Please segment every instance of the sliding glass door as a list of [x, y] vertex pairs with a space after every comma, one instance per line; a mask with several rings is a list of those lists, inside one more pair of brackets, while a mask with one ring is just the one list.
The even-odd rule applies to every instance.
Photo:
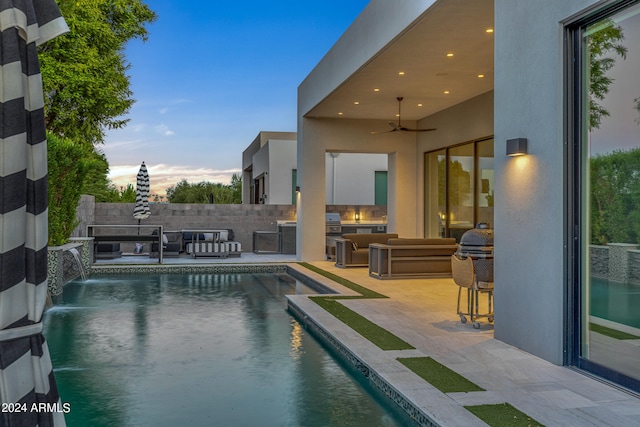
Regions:
[[493, 190], [494, 186], [493, 169], [493, 139], [485, 139], [455, 146], [425, 154], [425, 237], [454, 237], [459, 241], [462, 234], [480, 222], [488, 223], [491, 227], [493, 223]]
[[640, 390], [640, 251], [640, 1], [621, 1], [585, 18], [567, 31], [572, 44], [568, 48], [569, 80], [574, 84], [569, 89], [570, 108], [569, 127], [573, 143], [569, 153], [569, 190], [572, 202], [569, 212], [570, 223], [568, 241], [573, 242], [569, 256], [571, 266], [568, 285], [571, 305], [569, 312], [569, 347], [572, 352], [570, 363], [636, 390]]

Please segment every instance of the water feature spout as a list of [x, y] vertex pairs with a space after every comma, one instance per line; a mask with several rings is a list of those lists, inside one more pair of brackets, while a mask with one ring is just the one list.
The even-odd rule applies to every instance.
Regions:
[[67, 250], [72, 254], [77, 266], [79, 270], [82, 281], [86, 281], [87, 279], [81, 260], [79, 251], [75, 248], [71, 248]]

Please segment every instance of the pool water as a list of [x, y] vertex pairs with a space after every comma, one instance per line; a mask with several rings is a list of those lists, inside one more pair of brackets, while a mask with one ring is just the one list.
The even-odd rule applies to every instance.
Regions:
[[640, 329], [640, 295], [640, 286], [627, 283], [620, 283], [591, 277], [590, 308], [591, 315], [618, 323], [633, 327]]
[[62, 401], [70, 403], [71, 411], [66, 416], [68, 426], [190, 426], [399, 426], [406, 422], [382, 401], [376, 399], [286, 311], [285, 294], [316, 292], [285, 274], [259, 274], [187, 275], [169, 274], [147, 275], [122, 275], [92, 279], [84, 283], [72, 282], [65, 287], [63, 295], [45, 315], [44, 328]]

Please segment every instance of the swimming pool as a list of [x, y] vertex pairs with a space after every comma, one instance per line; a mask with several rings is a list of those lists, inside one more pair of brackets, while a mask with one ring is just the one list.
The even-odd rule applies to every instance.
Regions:
[[285, 309], [285, 294], [317, 292], [284, 273], [239, 274], [184, 274], [116, 275], [67, 284], [61, 299], [45, 314], [44, 333], [47, 338], [62, 401], [70, 403], [71, 411], [66, 417], [69, 426], [314, 426], [400, 426], [407, 422], [383, 401], [377, 399], [307, 332]]
[[640, 307], [640, 286], [627, 283], [623, 283], [610, 281], [604, 279], [592, 278], [590, 298], [591, 305], [590, 309], [591, 315], [614, 322], [640, 329], [640, 312], [637, 307]]

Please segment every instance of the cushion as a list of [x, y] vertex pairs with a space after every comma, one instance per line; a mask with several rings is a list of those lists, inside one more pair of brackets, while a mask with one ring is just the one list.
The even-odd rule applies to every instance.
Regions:
[[162, 239], [163, 245], [166, 245], [168, 242], [168, 238], [165, 233], [164, 235], [163, 233]]
[[353, 251], [357, 251], [359, 247], [357, 243], [354, 241], [351, 242], [352, 248]]

